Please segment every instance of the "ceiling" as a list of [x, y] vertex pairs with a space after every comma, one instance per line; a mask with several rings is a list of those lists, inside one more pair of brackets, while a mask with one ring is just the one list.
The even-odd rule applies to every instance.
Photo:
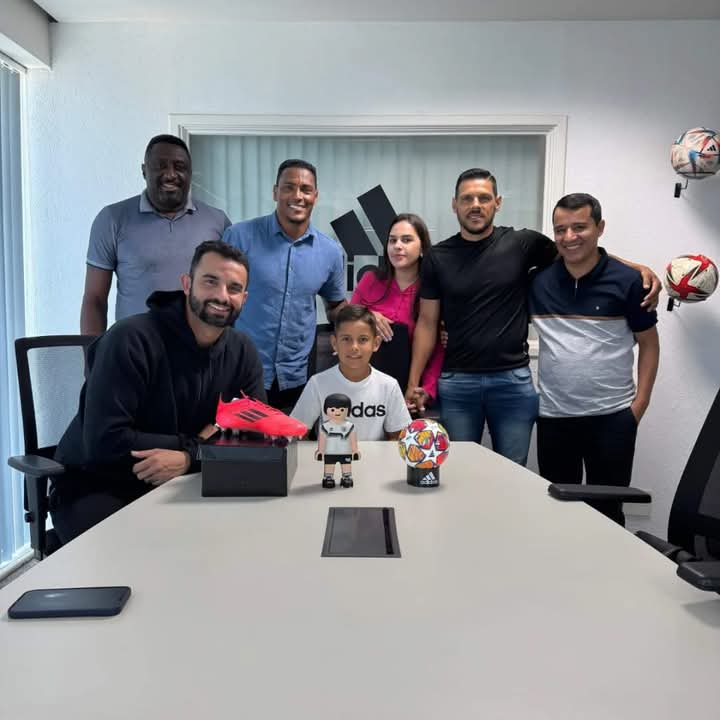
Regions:
[[671, 20], [720, 18], [720, 0], [323, 0], [155, 0], [34, 0], [58, 22], [175, 21], [179, 22], [306, 21], [413, 21], [418, 22], [516, 20]]

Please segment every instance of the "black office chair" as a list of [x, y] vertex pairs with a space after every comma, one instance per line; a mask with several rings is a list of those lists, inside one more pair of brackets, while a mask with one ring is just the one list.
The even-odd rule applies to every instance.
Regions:
[[326, 370], [338, 362], [333, 353], [330, 337], [333, 329], [332, 323], [321, 323], [316, 325], [316, 330], [314, 342], [308, 360], [308, 379], [317, 373]]
[[21, 338], [15, 341], [15, 349], [21, 410], [23, 426], [25, 455], [10, 457], [7, 464], [24, 474], [24, 498], [25, 520], [30, 526], [31, 545], [38, 560], [55, 550], [60, 545], [54, 530], [45, 531], [48, 511], [48, 480], [63, 473], [64, 467], [52, 459], [59, 440], [77, 411], [80, 392], [84, 379], [87, 347], [96, 338], [92, 336], [65, 335]]
[[403, 323], [396, 322], [392, 324], [393, 336], [390, 341], [383, 341], [378, 349], [373, 355], [371, 362], [372, 366], [396, 379], [403, 393], [407, 387], [410, 367], [411, 347], [408, 326]]
[[[677, 575], [701, 589], [720, 592], [720, 391], [718, 391], [687, 462], [677, 487], [669, 517], [667, 541], [643, 531], [635, 533], [638, 537], [678, 564]], [[626, 502], [650, 502], [651, 496], [642, 490], [602, 485], [591, 486], [564, 484], [551, 484], [548, 489], [552, 496], [561, 500], [608, 500]]]

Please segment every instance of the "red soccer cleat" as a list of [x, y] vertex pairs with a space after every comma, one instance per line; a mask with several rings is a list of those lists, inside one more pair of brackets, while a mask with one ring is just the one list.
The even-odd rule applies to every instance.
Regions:
[[273, 437], [303, 437], [309, 430], [304, 424], [280, 411], [243, 394], [242, 398], [226, 403], [219, 399], [216, 415], [216, 425], [223, 430], [235, 430], [259, 433]]

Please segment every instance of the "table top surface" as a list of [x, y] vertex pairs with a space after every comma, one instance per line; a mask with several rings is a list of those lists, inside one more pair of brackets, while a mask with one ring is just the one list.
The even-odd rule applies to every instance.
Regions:
[[[437, 489], [410, 488], [394, 443], [361, 443], [362, 459], [353, 464], [355, 488], [321, 489], [321, 464], [312, 460], [313, 444], [301, 443], [297, 472], [288, 498], [201, 498], [199, 475], [184, 476], [164, 485], [84, 534], [0, 591], [0, 716], [9, 720], [250, 717], [256, 718], [508, 718], [608, 720], [707, 716], [720, 665], [720, 596], [696, 590], [676, 577], [672, 562], [583, 504], [559, 502], [549, 497], [545, 480], [473, 443], [454, 443]], [[321, 558], [328, 508], [332, 506], [394, 506], [402, 558]], [[112, 618], [9, 620], [5, 611], [25, 589], [87, 585], [131, 585], [132, 595], [121, 615]]]

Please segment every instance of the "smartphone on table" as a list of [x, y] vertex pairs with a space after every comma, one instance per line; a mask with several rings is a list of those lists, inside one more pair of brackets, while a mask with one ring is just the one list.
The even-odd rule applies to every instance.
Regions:
[[131, 588], [127, 586], [106, 586], [104, 587], [89, 587], [38, 589], [25, 592], [8, 610], [8, 617], [15, 619], [108, 616], [117, 615], [123, 608], [131, 593]]

